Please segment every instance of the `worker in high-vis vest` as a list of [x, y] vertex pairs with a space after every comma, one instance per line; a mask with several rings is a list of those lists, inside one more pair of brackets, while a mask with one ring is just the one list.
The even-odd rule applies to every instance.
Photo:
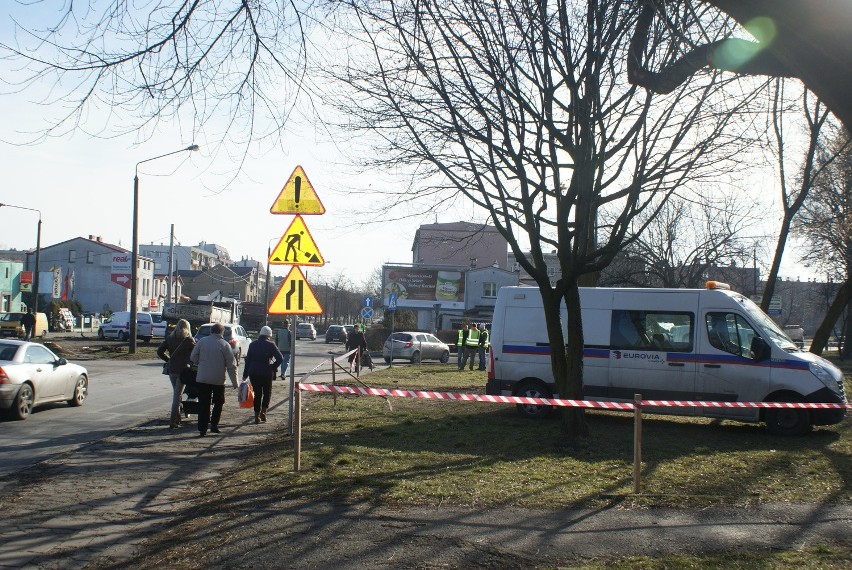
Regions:
[[466, 322], [458, 332], [457, 347], [457, 361], [458, 369], [461, 370], [462, 368], [462, 363], [464, 352], [465, 342], [467, 338], [468, 332], [468, 325]]
[[479, 355], [479, 365], [478, 369], [482, 371], [486, 370], [486, 354], [490, 344], [489, 342], [490, 332], [490, 324], [484, 326], [480, 335], [478, 351]]
[[480, 331], [475, 323], [470, 325], [467, 337], [465, 341], [465, 345], [464, 358], [462, 362], [462, 369], [466, 366], [468, 359], [470, 360], [469, 369], [473, 371], [474, 362], [479, 346]]

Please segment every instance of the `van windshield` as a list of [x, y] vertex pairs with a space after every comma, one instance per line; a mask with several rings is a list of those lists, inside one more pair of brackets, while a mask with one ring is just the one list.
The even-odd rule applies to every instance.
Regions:
[[20, 313], [3, 313], [0, 317], [0, 321], [14, 321], [16, 322], [21, 320], [22, 314]]
[[798, 348], [788, 335], [784, 333], [782, 329], [751, 300], [745, 297], [740, 297], [740, 301], [747, 314], [750, 316], [754, 323], [762, 329], [773, 343], [783, 350], [790, 352], [798, 352]]

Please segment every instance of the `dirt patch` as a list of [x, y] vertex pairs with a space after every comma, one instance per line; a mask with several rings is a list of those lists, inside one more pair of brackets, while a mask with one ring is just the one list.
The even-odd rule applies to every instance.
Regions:
[[43, 341], [43, 344], [56, 354], [72, 361], [99, 360], [103, 359], [142, 360], [157, 358], [156, 350], [160, 343], [156, 339], [148, 343], [138, 341], [136, 354], [129, 354], [129, 343], [125, 341], [109, 340], [100, 340], [92, 333], [71, 333], [60, 335], [52, 335]]

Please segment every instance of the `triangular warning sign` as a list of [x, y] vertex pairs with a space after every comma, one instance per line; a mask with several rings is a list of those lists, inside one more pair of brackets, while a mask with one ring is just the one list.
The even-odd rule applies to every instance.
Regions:
[[284, 186], [270, 209], [271, 214], [323, 214], [325, 209], [301, 166], [297, 166]]
[[323, 310], [301, 270], [298, 266], [294, 266], [280, 287], [268, 309], [268, 314], [322, 314]]
[[325, 262], [302, 218], [298, 214], [284, 233], [269, 257], [269, 264], [323, 266]]

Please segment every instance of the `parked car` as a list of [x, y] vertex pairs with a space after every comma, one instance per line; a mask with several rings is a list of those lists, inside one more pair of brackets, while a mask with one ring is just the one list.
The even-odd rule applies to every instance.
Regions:
[[70, 363], [64, 358], [59, 357], [42, 344], [13, 340], [2, 340], [0, 344], [0, 410], [5, 410], [13, 419], [24, 420], [29, 416], [34, 407], [53, 402], [67, 401], [70, 406], [81, 406], [88, 395], [88, 373], [84, 367]]
[[297, 324], [296, 333], [296, 339], [306, 338], [310, 340], [316, 340], [317, 336], [316, 329], [312, 323], [303, 323], [301, 322]]
[[343, 325], [330, 325], [326, 331], [325, 336], [325, 343], [338, 342], [342, 343], [346, 343], [348, 337], [348, 333], [346, 329]]
[[394, 359], [405, 359], [415, 363], [425, 360], [438, 360], [443, 363], [448, 363], [450, 353], [449, 346], [431, 334], [419, 332], [394, 332], [385, 342], [383, 348], [383, 357], [386, 363], [390, 363]]
[[[116, 338], [121, 341], [125, 341], [129, 339], [130, 335], [130, 311], [121, 311], [114, 313], [102, 322], [98, 330], [98, 335], [99, 339], [103, 340], [107, 338]], [[150, 312], [136, 312], [137, 327], [136, 336], [146, 342], [150, 342], [153, 336], [153, 319]]]
[[[20, 321], [25, 313], [21, 312], [13, 312], [9, 313], [0, 313], [0, 336], [16, 338], [24, 338], [24, 328]], [[36, 323], [33, 332], [33, 336], [42, 338], [46, 337], [48, 330], [48, 322], [46, 313], [41, 312], [36, 313]]]
[[[242, 356], [247, 353], [251, 340], [244, 328], [236, 324], [224, 324], [223, 338], [231, 345], [236, 361], [238, 366]], [[200, 326], [195, 336], [196, 342], [205, 337], [210, 335], [214, 323], [208, 323]]]

